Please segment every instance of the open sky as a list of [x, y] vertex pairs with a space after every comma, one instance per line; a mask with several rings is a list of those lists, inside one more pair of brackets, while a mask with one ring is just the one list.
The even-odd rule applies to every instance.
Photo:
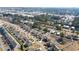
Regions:
[[0, 0], [0, 7], [79, 7], [79, 0]]

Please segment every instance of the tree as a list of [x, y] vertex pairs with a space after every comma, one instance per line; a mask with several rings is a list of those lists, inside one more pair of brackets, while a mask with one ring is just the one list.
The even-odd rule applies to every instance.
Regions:
[[64, 37], [64, 33], [62, 31], [60, 34], [61, 37]]
[[45, 36], [42, 40], [42, 41], [47, 42], [48, 42], [48, 38], [46, 37]]
[[39, 28], [39, 23], [38, 22], [34, 22], [34, 25], [33, 23], [32, 28]]
[[25, 48], [28, 47], [28, 44], [25, 44], [24, 46]]
[[34, 16], [34, 18], [36, 21], [47, 22], [49, 18], [48, 14], [41, 14], [43, 15]]
[[22, 44], [20, 49], [23, 51], [23, 44]]
[[49, 29], [45, 28], [43, 30], [45, 33], [49, 31], [47, 30]]
[[75, 26], [79, 26], [79, 17], [75, 17], [74, 21], [71, 23]]
[[79, 35], [79, 31], [77, 31], [76, 34]]
[[64, 44], [65, 43], [62, 37], [58, 38], [57, 37], [57, 42], [61, 44]]
[[59, 30], [61, 30], [61, 26], [56, 25], [56, 29]]

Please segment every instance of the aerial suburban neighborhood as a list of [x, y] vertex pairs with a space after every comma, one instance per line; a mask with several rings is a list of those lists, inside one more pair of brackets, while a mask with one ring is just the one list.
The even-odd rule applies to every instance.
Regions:
[[79, 51], [79, 8], [42, 8], [40, 7], [41, 8], [35, 7], [37, 8], [25, 7], [27, 8], [23, 7], [0, 7], [0, 51]]

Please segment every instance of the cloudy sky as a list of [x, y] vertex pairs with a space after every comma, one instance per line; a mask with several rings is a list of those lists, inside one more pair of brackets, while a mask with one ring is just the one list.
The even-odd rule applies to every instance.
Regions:
[[0, 0], [0, 7], [79, 7], [79, 1], [77, 0]]

